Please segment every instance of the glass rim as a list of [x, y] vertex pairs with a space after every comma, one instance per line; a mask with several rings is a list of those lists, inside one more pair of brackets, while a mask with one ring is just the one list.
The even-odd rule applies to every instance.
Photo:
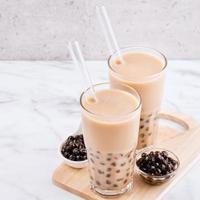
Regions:
[[[147, 78], [147, 79], [151, 78], [150, 79], [155, 77], [159, 75], [164, 71], [165, 71], [166, 68], [168, 64], [167, 59], [165, 55], [159, 51], [155, 49], [150, 47], [140, 46], [129, 46], [125, 47], [119, 49], [121, 50], [138, 49], [140, 49], [142, 50], [138, 52], [144, 52], [145, 54], [145, 50], [149, 50], [154, 52], [158, 54], [163, 58], [164, 62], [164, 64], [161, 71], [152, 75], [150, 75], [140, 78], [143, 80]], [[122, 75], [114, 69], [113, 68], [110, 63], [111, 60], [114, 55], [117, 54], [117, 51], [115, 51], [108, 57], [107, 62], [108, 65], [110, 70], [118, 75], [123, 78], [126, 76], [124, 75]], [[128, 76], [129, 79], [133, 78], [137, 78], [138, 77], [132, 76]]]
[[[90, 87], [89, 87], [81, 93], [80, 98], [80, 104], [83, 109], [90, 114], [93, 115], [101, 117], [116, 118], [118, 118], [122, 117], [127, 116], [135, 112], [140, 108], [142, 104], [142, 100], [140, 94], [133, 88], [124, 84], [119, 84], [126, 87], [130, 89], [136, 93], [137, 95], [138, 100], [139, 102], [136, 108], [127, 113], [123, 114], [120, 115], [120, 117], [118, 116], [107, 116], [100, 114], [95, 113], [86, 108], [83, 104], [82, 101], [84, 94], [85, 94], [92, 88]], [[111, 85], [110, 82], [101, 82], [103, 83], [99, 83], [92, 85], [95, 87], [97, 87], [103, 85]], [[121, 91], [129, 93], [126, 91], [122, 90]], [[121, 89], [115, 88], [113, 88], [119, 90]], [[131, 92], [130, 94], [132, 95]]]

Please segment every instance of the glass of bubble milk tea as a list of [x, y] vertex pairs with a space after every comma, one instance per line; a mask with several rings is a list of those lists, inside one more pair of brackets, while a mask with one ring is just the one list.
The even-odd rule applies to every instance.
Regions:
[[90, 181], [91, 189], [102, 195], [110, 196], [121, 194], [131, 189], [133, 184], [133, 175], [134, 159], [137, 143], [140, 119], [141, 103], [140, 97], [136, 90], [128, 86], [124, 85], [117, 86], [113, 83], [112, 87], [109, 83], [102, 83], [100, 84], [94, 85], [96, 100], [92, 93], [90, 88], [83, 92], [80, 99], [80, 103], [82, 108], [82, 126], [85, 144], [87, 149], [89, 168]]
[[142, 106], [140, 122], [140, 126], [138, 140], [137, 149], [141, 149], [154, 144], [157, 137], [157, 130], [158, 126], [157, 115], [160, 109], [163, 94], [163, 90], [167, 61], [164, 55], [154, 49], [141, 47], [132, 47], [128, 48], [121, 49], [123, 60], [120, 60], [117, 52], [110, 56], [108, 60], [109, 70], [109, 75], [111, 84], [125, 84], [137, 90], [141, 97], [142, 101]]

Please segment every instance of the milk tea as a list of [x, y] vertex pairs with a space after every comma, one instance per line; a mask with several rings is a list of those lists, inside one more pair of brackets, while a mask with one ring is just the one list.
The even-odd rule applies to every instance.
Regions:
[[81, 98], [82, 110], [82, 119], [83, 133], [88, 155], [91, 186], [94, 190], [104, 195], [115, 195], [123, 193], [132, 186], [133, 178], [134, 155], [137, 143], [138, 137], [140, 114], [140, 99], [135, 90], [133, 94], [128, 92], [110, 87], [108, 84], [95, 85], [97, 101], [87, 92], [84, 93]]
[[164, 80], [165, 76], [164, 70], [166, 62], [163, 56], [153, 50], [143, 51], [140, 49], [138, 50], [133, 48], [133, 51], [130, 49], [123, 51], [123, 56], [124, 62], [121, 62], [117, 56], [111, 56], [109, 61], [110, 69], [110, 78], [111, 84], [126, 84], [131, 87], [136, 89], [140, 95], [142, 100], [142, 108], [140, 122], [140, 128], [137, 148], [140, 149], [148, 146], [153, 144], [155, 140], [157, 132], [157, 121], [156, 117], [160, 107], [162, 99], [163, 93]]

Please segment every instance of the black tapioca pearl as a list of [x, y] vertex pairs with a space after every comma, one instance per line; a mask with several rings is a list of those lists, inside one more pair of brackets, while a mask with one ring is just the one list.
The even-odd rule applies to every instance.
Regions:
[[113, 162], [110, 164], [115, 167], [117, 165], [115, 164], [117, 163]]
[[129, 171], [128, 173], [126, 173], [127, 178], [130, 174]]
[[120, 178], [116, 179], [117, 182], [119, 182], [123, 180], [123, 178]]
[[111, 182], [110, 180], [106, 180], [106, 184], [109, 184], [110, 186]]
[[92, 176], [89, 177], [91, 178], [89, 179], [94, 180]]
[[96, 181], [96, 184], [99, 186], [102, 184], [98, 181]]
[[104, 172], [102, 170], [98, 169], [98, 173], [100, 174], [104, 174]]
[[142, 118], [140, 118], [140, 121], [144, 121], [144, 119]]
[[140, 129], [143, 129], [144, 127], [144, 125], [142, 125], [141, 124]]
[[102, 162], [99, 164], [104, 165], [106, 164]]
[[119, 168], [117, 171], [116, 169], [116, 173], [120, 173], [120, 172]]
[[111, 161], [111, 158], [107, 158], [107, 161]]
[[95, 163], [93, 159], [91, 157], [90, 160], [93, 164]]
[[109, 156], [110, 156], [114, 155], [111, 153], [106, 154]]
[[100, 151], [96, 151], [97, 154], [100, 154]]
[[142, 133], [138, 135], [140, 136], [138, 137], [144, 138], [145, 134], [144, 133]]
[[126, 178], [123, 183], [126, 184], [128, 181]]
[[118, 160], [118, 157], [114, 157], [115, 160]]
[[142, 138], [141, 143], [145, 143], [145, 140], [143, 139]]
[[90, 156], [93, 157], [95, 155], [92, 153], [90, 153]]
[[107, 170], [109, 173], [112, 169], [113, 168], [107, 168]]
[[109, 178], [111, 177], [111, 174], [106, 174], [106, 177]]
[[149, 127], [148, 127], [144, 130], [149, 131]]
[[151, 136], [152, 135], [151, 131], [149, 134], [148, 132], [148, 136]]
[[150, 121], [148, 118], [145, 122], [145, 123], [149, 123]]
[[123, 155], [124, 154], [120, 153], [120, 156], [123, 157]]
[[113, 187], [118, 187], [118, 185], [116, 184], [114, 184]]
[[124, 163], [121, 163], [120, 166], [122, 167], [126, 165], [125, 161]]

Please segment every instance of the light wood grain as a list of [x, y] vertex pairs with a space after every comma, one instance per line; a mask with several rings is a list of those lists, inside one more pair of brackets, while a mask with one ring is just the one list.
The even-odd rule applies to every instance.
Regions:
[[[158, 140], [159, 142], [158, 146], [166, 148], [172, 151], [177, 154], [180, 160], [180, 168], [177, 174], [173, 179], [166, 183], [158, 186], [152, 186], [145, 183], [142, 180], [138, 175], [134, 174], [134, 186], [133, 190], [117, 198], [110, 198], [108, 199], [123, 200], [159, 200], [176, 184], [178, 180], [183, 177], [186, 172], [191, 168], [200, 157], [200, 125], [194, 120], [189, 117], [180, 114], [174, 113], [165, 113], [159, 113], [159, 118], [162, 118], [173, 121], [180, 124], [185, 128], [185, 132], [178, 131], [173, 128], [167, 127], [160, 127]], [[92, 200], [101, 200], [106, 199], [91, 191], [89, 185], [89, 178], [87, 169], [74, 169], [62, 164], [53, 172], [53, 183], [62, 188], [85, 199]]]

